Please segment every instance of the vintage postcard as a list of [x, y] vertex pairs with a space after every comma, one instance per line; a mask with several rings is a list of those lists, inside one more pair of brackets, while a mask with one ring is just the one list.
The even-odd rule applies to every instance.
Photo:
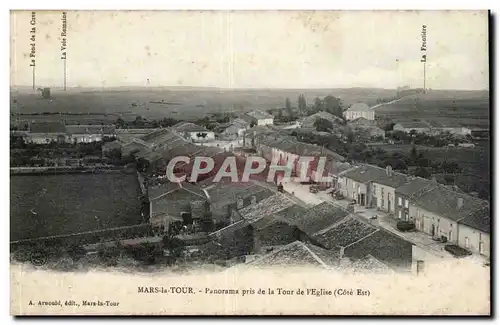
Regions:
[[491, 190], [490, 165], [489, 11], [62, 11], [23, 10], [10, 13], [10, 312], [19, 315], [490, 315]]

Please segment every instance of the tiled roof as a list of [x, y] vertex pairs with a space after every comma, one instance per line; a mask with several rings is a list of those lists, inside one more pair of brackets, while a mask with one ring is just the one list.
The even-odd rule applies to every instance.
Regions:
[[418, 193], [429, 190], [438, 185], [437, 183], [423, 178], [418, 177], [408, 181], [408, 182], [396, 188], [395, 192], [398, 193], [408, 196], [418, 195]]
[[326, 157], [334, 160], [341, 161], [345, 161], [345, 157], [342, 156], [328, 149], [312, 144], [296, 141], [288, 140], [281, 138], [271, 138], [267, 137], [269, 138], [264, 138], [259, 142], [265, 145], [272, 148], [276, 148], [286, 152], [300, 156], [317, 156]]
[[66, 128], [66, 132], [69, 134], [114, 134], [116, 129], [117, 128], [113, 125], [67, 125]]
[[324, 202], [317, 205], [302, 213], [292, 216], [288, 216], [288, 219], [291, 223], [310, 236], [327, 228], [340, 221], [348, 215], [347, 211], [339, 207], [328, 202]]
[[364, 103], [356, 103], [352, 105], [346, 110], [351, 111], [371, 111], [370, 107], [366, 104]]
[[491, 211], [489, 205], [479, 209], [471, 213], [471, 215], [459, 221], [459, 223], [484, 232], [486, 233], [490, 233], [491, 223]]
[[305, 117], [300, 120], [300, 122], [303, 126], [307, 126], [312, 125], [316, 122], [317, 119], [323, 119], [331, 122], [335, 124], [340, 123], [338, 122], [343, 121], [341, 118], [337, 117], [330, 113], [322, 111], [321, 111], [312, 115]]
[[245, 113], [248, 115], [254, 118], [259, 120], [260, 119], [272, 119], [274, 118], [273, 115], [271, 115], [267, 113], [260, 110], [256, 110], [251, 112]]
[[345, 247], [356, 242], [377, 231], [378, 229], [366, 223], [361, 221], [355, 217], [348, 217], [336, 224], [326, 230], [321, 231], [312, 236], [314, 239], [325, 248], [329, 249]]
[[206, 129], [206, 128], [193, 123], [187, 122], [180, 122], [172, 127], [175, 131], [180, 132], [210, 132], [210, 131]]
[[245, 128], [249, 126], [249, 123], [246, 121], [240, 118], [235, 118], [230, 124], [240, 128]]
[[336, 263], [336, 252], [325, 250], [315, 246], [298, 241], [294, 242], [261, 257], [249, 263], [247, 265], [260, 267], [291, 266], [313, 266], [330, 269]]
[[371, 181], [380, 184], [394, 187], [398, 187], [404, 184], [408, 180], [408, 176], [403, 174], [392, 171], [391, 176], [388, 176], [386, 169], [375, 166], [363, 164], [343, 172], [341, 176], [351, 179], [360, 183], [366, 183]]
[[372, 255], [368, 254], [365, 258], [359, 259], [354, 260], [348, 264], [347, 268], [356, 273], [368, 273], [372, 274], [374, 273], [385, 274], [395, 272], [391, 268], [382, 262], [372, 256]]
[[36, 122], [30, 123], [29, 128], [29, 132], [34, 133], [66, 133], [66, 129], [64, 123], [52, 121], [48, 121], [44, 122]]
[[254, 205], [249, 206], [241, 210], [240, 211], [240, 215], [245, 219], [251, 221], [259, 219], [259, 218], [279, 212], [295, 204], [294, 202], [287, 198], [284, 194], [277, 193], [261, 201]]
[[[413, 198], [415, 204], [421, 208], [451, 220], [458, 221], [487, 206], [488, 202], [469, 195], [460, 193], [450, 190], [444, 186], [439, 185], [431, 190], [418, 195], [414, 195]], [[463, 203], [461, 207], [458, 207], [459, 199], [463, 199]]]
[[166, 129], [159, 129], [154, 131], [140, 137], [140, 139], [147, 142], [151, 142], [156, 141], [161, 138], [165, 136], [169, 136], [171, 134], [170, 130]]
[[163, 184], [148, 187], [148, 192], [149, 200], [152, 201], [160, 197], [177, 190], [182, 189], [185, 191], [197, 193], [196, 194], [204, 199], [205, 195], [201, 188], [195, 185], [185, 182], [181, 184], [177, 183], [168, 182]]
[[412, 255], [413, 244], [407, 241], [395, 234], [384, 229], [378, 229], [378, 230], [358, 241], [348, 246], [344, 250], [344, 255], [352, 259], [364, 259], [367, 255], [371, 255], [376, 259], [393, 269], [404, 269], [407, 271], [411, 270], [412, 265], [413, 253]]

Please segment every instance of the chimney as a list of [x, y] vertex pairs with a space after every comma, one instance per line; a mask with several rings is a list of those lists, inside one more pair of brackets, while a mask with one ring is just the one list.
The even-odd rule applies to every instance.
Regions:
[[386, 168], [386, 172], [387, 176], [392, 176], [392, 167], [391, 165], [387, 165]]
[[243, 208], [244, 202], [243, 198], [239, 197], [237, 199], [237, 208], [238, 210]]
[[463, 206], [464, 202], [463, 198], [459, 197], [457, 200], [457, 209], [460, 210]]
[[206, 197], [208, 202], [212, 201], [211, 200], [211, 198], [209, 194], [208, 193], [207, 189], [203, 188], [202, 189], [202, 190], [204, 193]]

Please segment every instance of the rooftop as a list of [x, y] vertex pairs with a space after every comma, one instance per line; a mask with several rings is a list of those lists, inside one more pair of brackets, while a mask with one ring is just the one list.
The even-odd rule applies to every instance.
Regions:
[[314, 239], [325, 248], [330, 249], [344, 247], [348, 246], [372, 234], [378, 230], [374, 227], [354, 217], [347, 217], [347, 218], [327, 229], [319, 232], [313, 235]]
[[366, 183], [371, 181], [376, 183], [393, 187], [398, 187], [404, 184], [408, 180], [408, 176], [403, 174], [391, 171], [389, 175], [387, 170], [379, 167], [365, 164], [361, 164], [363, 165], [356, 166], [342, 173], [341, 176], [351, 179], [360, 183]]
[[349, 213], [340, 207], [327, 202], [324, 202], [309, 209], [303, 213], [300, 213], [293, 216], [288, 216], [287, 220], [297, 227], [305, 233], [311, 236], [343, 220]]
[[426, 128], [426, 129], [430, 128], [430, 125], [427, 123], [423, 121], [413, 121], [409, 120], [411, 121], [400, 121], [395, 124], [397, 124], [401, 125], [403, 128], [408, 129], [419, 129]]
[[66, 132], [70, 134], [114, 134], [116, 129], [117, 128], [113, 125], [66, 125]]
[[251, 112], [249, 112], [245, 113], [249, 116], [259, 120], [260, 119], [273, 119], [274, 117], [273, 115], [269, 114], [266, 112], [259, 110], [255, 110]]
[[277, 193], [261, 201], [254, 205], [249, 206], [241, 210], [240, 211], [240, 215], [245, 219], [251, 221], [258, 220], [258, 219], [281, 211], [295, 204], [294, 202], [287, 198], [284, 194]]
[[429, 190], [438, 185], [437, 184], [437, 183], [430, 180], [418, 177], [408, 181], [408, 182], [396, 188], [395, 192], [398, 193], [408, 196], [412, 196], [422, 192], [423, 191]]
[[348, 111], [372, 111], [372, 110], [367, 104], [363, 103], [354, 103], [356, 104], [352, 104], [347, 110]]
[[432, 189], [424, 192], [418, 195], [413, 196], [415, 203], [423, 209], [451, 220], [458, 221], [466, 217], [468, 217], [477, 212], [477, 210], [484, 209], [489, 205], [487, 201], [482, 200], [469, 195], [453, 191], [444, 186], [438, 185]]
[[473, 212], [467, 217], [459, 221], [459, 223], [484, 232], [489, 234], [491, 230], [491, 212], [489, 206], [485, 206]]
[[178, 132], [210, 132], [209, 130], [202, 126], [200, 126], [196, 124], [188, 122], [179, 122], [171, 128]]
[[282, 247], [251, 262], [247, 265], [263, 267], [276, 266], [314, 266], [328, 269], [330, 268], [338, 263], [338, 253], [333, 251], [328, 251], [313, 245], [304, 243], [300, 241], [296, 241], [292, 243]]

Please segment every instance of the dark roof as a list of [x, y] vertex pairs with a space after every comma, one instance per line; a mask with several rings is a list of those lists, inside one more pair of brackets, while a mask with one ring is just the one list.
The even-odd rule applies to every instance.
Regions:
[[239, 211], [241, 216], [245, 219], [250, 221], [257, 220], [260, 218], [277, 213], [295, 204], [283, 194], [277, 193], [265, 199], [256, 204], [249, 206]]
[[[470, 216], [478, 210], [487, 206], [488, 202], [469, 195], [453, 191], [443, 186], [439, 185], [430, 190], [418, 195], [413, 196], [416, 205], [423, 209], [451, 220], [458, 221], [466, 217]], [[463, 203], [461, 207], [458, 206], [459, 199], [463, 199]]]
[[325, 231], [322, 231], [314, 235], [313, 237], [319, 244], [328, 249], [344, 247], [348, 246], [377, 231], [378, 229], [354, 217], [348, 217]]
[[29, 130], [32, 133], [66, 133], [66, 129], [64, 123], [52, 121], [46, 121], [44, 122], [34, 122], [30, 123]]
[[176, 190], [183, 189], [184, 191], [193, 192], [199, 196], [204, 197], [206, 196], [199, 186], [194, 185], [186, 182], [182, 183], [167, 182], [167, 183], [162, 184], [154, 186], [148, 186], [148, 192], [149, 200], [152, 201], [161, 197]]
[[396, 188], [395, 192], [398, 193], [408, 196], [418, 195], [420, 193], [424, 191], [429, 190], [438, 185], [437, 183], [423, 178], [418, 177], [408, 181], [408, 182]]
[[211, 132], [204, 127], [193, 123], [187, 122], [181, 122], [171, 127], [178, 132]]
[[168, 136], [172, 133], [167, 129], [158, 129], [140, 137], [141, 140], [149, 142], [151, 141], [155, 141], [165, 136]]
[[471, 215], [459, 221], [459, 223], [484, 232], [489, 234], [491, 230], [491, 212], [489, 206], [485, 206], [471, 213]]
[[324, 268], [329, 268], [334, 265], [338, 259], [338, 253], [325, 250], [310, 244], [306, 244], [300, 241], [296, 241], [261, 257], [249, 263], [250, 266], [270, 267], [277, 266], [312, 266]]
[[116, 129], [117, 128], [113, 125], [67, 125], [66, 128], [66, 132], [70, 134], [114, 134]]
[[407, 241], [395, 234], [384, 229], [379, 229], [370, 235], [357, 242], [352, 244], [344, 249], [344, 255], [350, 258], [357, 259], [364, 259], [369, 254], [386, 265], [395, 269], [404, 269], [408, 271], [412, 268], [412, 252], [413, 244]]
[[408, 181], [408, 176], [400, 173], [392, 172], [391, 176], [387, 176], [385, 175], [374, 180], [372, 181], [375, 183], [384, 185], [396, 188], [404, 184]]
[[371, 109], [367, 104], [363, 103], [357, 103], [353, 104], [346, 110], [351, 111], [371, 111]]
[[296, 141], [290, 139], [278, 138], [272, 138], [269, 137], [261, 139], [260, 143], [265, 145], [269, 147], [276, 148], [286, 152], [300, 156], [317, 156], [326, 157], [333, 160], [340, 161], [345, 161], [345, 157], [342, 156], [328, 149], [312, 144]]
[[341, 176], [351, 179], [360, 183], [374, 182], [376, 183], [393, 187], [398, 187], [407, 182], [408, 176], [397, 172], [391, 171], [391, 176], [387, 175], [387, 170], [376, 166], [368, 165], [364, 164], [352, 168], [342, 173]]
[[310, 236], [320, 231], [325, 229], [338, 222], [348, 215], [348, 212], [340, 207], [327, 202], [322, 203], [317, 205], [302, 213], [292, 216], [288, 216], [288, 219], [291, 223]]

